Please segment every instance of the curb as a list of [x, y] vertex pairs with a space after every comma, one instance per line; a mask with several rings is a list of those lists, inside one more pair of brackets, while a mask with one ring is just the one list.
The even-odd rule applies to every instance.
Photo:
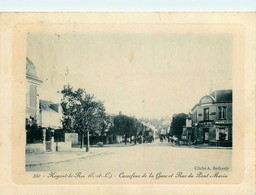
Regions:
[[[73, 160], [82, 159], [88, 158], [100, 155], [106, 153], [104, 154], [108, 153], [106, 151], [104, 152], [98, 153], [86, 156], [80, 156], [79, 158], [79, 156], [75, 158], [68, 159], [57, 161], [53, 161], [42, 163], [38, 162], [40, 163], [29, 163], [25, 165], [26, 169], [27, 167], [31, 167], [45, 165], [59, 163], [68, 162]], [[109, 154], [111, 154], [110, 152]]]
[[190, 147], [192, 146], [189, 147], [185, 146], [171, 145], [170, 146], [172, 147], [181, 148], [185, 148], [200, 149], [219, 149], [228, 150], [232, 150], [232, 147], [206, 147], [194, 146]]

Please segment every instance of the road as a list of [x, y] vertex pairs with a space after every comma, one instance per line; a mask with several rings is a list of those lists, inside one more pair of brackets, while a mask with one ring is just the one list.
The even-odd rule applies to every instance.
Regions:
[[108, 171], [113, 172], [149, 172], [153, 170], [156, 172], [162, 171], [166, 172], [179, 170], [188, 171], [193, 171], [197, 167], [227, 166], [231, 171], [232, 159], [232, 150], [222, 149], [202, 149], [188, 148], [172, 147], [166, 142], [155, 141], [155, 143], [129, 145], [126, 147], [110, 147], [92, 148], [90, 149], [96, 153], [100, 151], [99, 155], [90, 156], [83, 158], [75, 159], [65, 162], [28, 167], [26, 171], [77, 171], [104, 172]]

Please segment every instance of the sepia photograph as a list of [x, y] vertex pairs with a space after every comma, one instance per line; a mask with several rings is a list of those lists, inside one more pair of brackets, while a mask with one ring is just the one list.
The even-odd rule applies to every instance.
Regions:
[[252, 89], [255, 73], [253, 62], [255, 37], [253, 19], [256, 14], [216, 13], [50, 13], [9, 14], [3, 17], [5, 21], [13, 21], [6, 24], [6, 33], [0, 38], [13, 44], [5, 49], [6, 71], [9, 71], [10, 77], [4, 76], [6, 87], [11, 89], [11, 93], [2, 94], [11, 99], [11, 106], [3, 102], [3, 106], [11, 108], [10, 120], [5, 120], [11, 127], [11, 131], [1, 131], [6, 137], [0, 141], [0, 148], [6, 151], [5, 160], [8, 165], [5, 176], [15, 189], [27, 188], [34, 193], [39, 189], [55, 194], [65, 190], [78, 194], [85, 192], [92, 194], [119, 194], [123, 192], [129, 194], [137, 194], [140, 189], [145, 189], [148, 194], [163, 194], [169, 192], [185, 194], [190, 186], [192, 194], [205, 194], [216, 191], [228, 194], [233, 194], [253, 191], [255, 150], [254, 103], [255, 94]]
[[27, 55], [23, 65], [26, 70], [26, 171], [88, 171], [109, 178], [113, 173], [117, 177], [141, 177], [141, 173], [151, 173], [153, 169], [160, 177], [165, 177], [167, 173], [177, 173], [172, 177], [182, 177], [185, 172], [196, 172], [195, 177], [227, 177], [227, 173], [232, 171], [232, 147], [233, 139], [232, 116], [232, 50], [233, 40], [231, 34], [196, 34], [192, 33], [180, 34], [170, 32], [160, 33], [82, 33], [33, 33], [27, 32]]

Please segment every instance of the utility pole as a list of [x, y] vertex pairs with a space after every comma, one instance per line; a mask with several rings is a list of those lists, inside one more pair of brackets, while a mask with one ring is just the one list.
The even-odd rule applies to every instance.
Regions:
[[81, 132], [81, 143], [80, 147], [82, 150], [83, 145], [84, 133], [85, 132]]
[[86, 148], [86, 152], [89, 152], [90, 142], [89, 134], [89, 130], [87, 130], [87, 141]]

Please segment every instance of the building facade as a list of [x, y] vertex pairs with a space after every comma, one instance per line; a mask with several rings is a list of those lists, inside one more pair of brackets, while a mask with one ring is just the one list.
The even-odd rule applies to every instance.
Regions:
[[183, 128], [183, 131], [182, 136], [183, 140], [190, 141], [194, 140], [193, 139], [192, 123], [192, 120], [190, 112], [186, 118], [186, 124]]
[[62, 121], [61, 123], [62, 116], [62, 112], [61, 107], [59, 104], [46, 100], [40, 100], [39, 103], [40, 112], [39, 119], [39, 125], [45, 128], [51, 128], [56, 130], [57, 129], [62, 129]]
[[39, 99], [38, 88], [42, 83], [42, 82], [38, 77], [37, 75], [35, 66], [31, 60], [27, 57], [26, 60], [26, 125], [28, 125], [32, 123], [33, 122], [38, 124], [39, 120]]
[[192, 122], [192, 126], [193, 136], [196, 143], [204, 144], [219, 145], [221, 144], [227, 146], [232, 146], [232, 90], [218, 90], [208, 95], [204, 96], [200, 99], [199, 103], [195, 105], [192, 109], [192, 116], [191, 114]]

